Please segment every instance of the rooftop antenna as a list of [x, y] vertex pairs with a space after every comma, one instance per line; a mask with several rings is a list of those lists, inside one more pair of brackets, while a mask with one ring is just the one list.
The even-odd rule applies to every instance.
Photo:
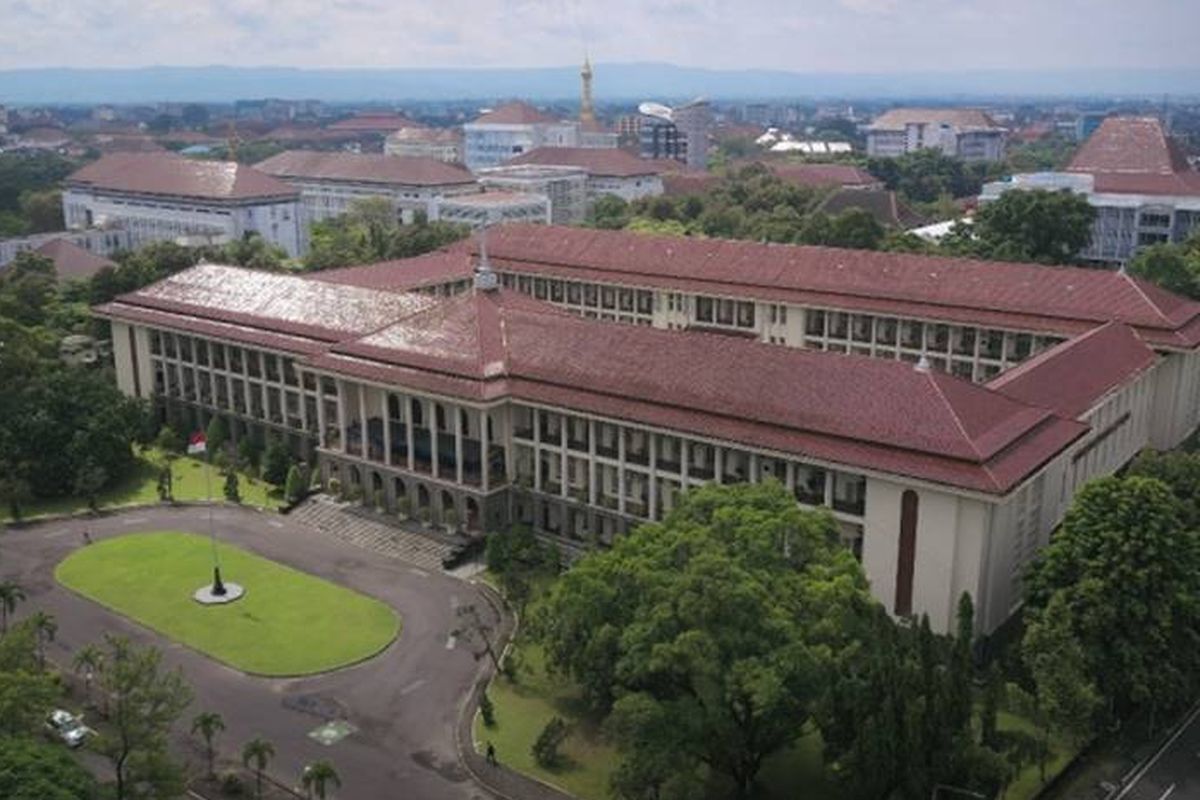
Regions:
[[487, 251], [487, 239], [488, 229], [495, 223], [491, 220], [489, 212], [480, 228], [479, 239], [479, 259], [474, 272], [474, 288], [479, 291], [495, 291], [498, 287], [498, 277], [491, 267]]

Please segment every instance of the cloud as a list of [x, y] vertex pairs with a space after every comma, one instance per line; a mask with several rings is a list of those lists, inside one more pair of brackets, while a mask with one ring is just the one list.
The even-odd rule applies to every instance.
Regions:
[[0, 0], [0, 68], [43, 66], [135, 66], [151, 64], [208, 64], [354, 67], [445, 66], [539, 66], [577, 63], [586, 49], [596, 62], [668, 61], [692, 66], [779, 68], [800, 71], [944, 71], [977, 68], [1081, 68], [1111, 66], [1200, 66], [1200, 52], [1189, 39], [1200, 22], [1200, 3], [1188, 0], [1011, 0], [999, 5], [992, 0], [477, 0], [111, 0]]

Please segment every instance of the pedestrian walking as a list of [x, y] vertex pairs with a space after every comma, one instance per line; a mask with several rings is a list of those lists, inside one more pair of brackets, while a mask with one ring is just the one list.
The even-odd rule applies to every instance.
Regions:
[[495, 748], [491, 741], [488, 741], [486, 747], [486, 757], [487, 763], [493, 766], [497, 766], [498, 764]]

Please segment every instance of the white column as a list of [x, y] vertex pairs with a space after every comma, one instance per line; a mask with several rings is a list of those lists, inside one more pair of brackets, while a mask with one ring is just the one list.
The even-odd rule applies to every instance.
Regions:
[[360, 430], [360, 449], [359, 453], [360, 457], [367, 459], [369, 455], [368, 436], [368, 422], [365, 397], [367, 389], [366, 384], [359, 384], [357, 388], [358, 398]]
[[722, 484], [724, 476], [724, 448], [717, 446], [713, 446], [714, 457], [713, 461], [714, 473], [714, 479], [717, 484]]
[[340, 378], [336, 379], [338, 406], [338, 416], [339, 434], [338, 439], [340, 452], [347, 453], [347, 440], [345, 400], [345, 393], [344, 380]]
[[423, 401], [427, 403], [427, 408], [429, 413], [425, 414], [430, 434], [431, 474], [434, 478], [439, 477], [438, 450], [438, 436], [439, 432], [437, 423], [436, 404], [433, 400]]
[[391, 466], [391, 436], [390, 423], [389, 398], [389, 392], [385, 391], [381, 391], [381, 411], [383, 423], [384, 457], [384, 462]]
[[618, 438], [618, 480], [617, 484], [618, 494], [618, 511], [623, 514], [626, 506], [626, 431], [623, 426], [617, 426]]
[[316, 375], [317, 403], [318, 425], [318, 447], [324, 447], [326, 440], [327, 423], [325, 411], [325, 399], [321, 377]]
[[489, 450], [489, 425], [490, 413], [486, 408], [479, 411], [480, 429], [480, 436], [479, 434], [481, 461], [480, 469], [481, 473], [480, 484], [482, 492], [486, 494], [489, 490], [490, 455]]
[[589, 445], [587, 486], [588, 494], [588, 502], [590, 506], [596, 506], [598, 502], [598, 469], [596, 461], [596, 446], [597, 426], [595, 420], [588, 419], [588, 441]]
[[405, 424], [406, 436], [407, 460], [407, 469], [411, 472], [415, 471], [415, 462], [414, 433], [412, 407], [413, 398], [409, 396], [404, 396], [403, 407], [404, 407], [403, 418]]
[[454, 409], [455, 422], [454, 420], [455, 442], [456, 468], [456, 483], [462, 485], [464, 481], [463, 454], [463, 439], [462, 422], [463, 410], [460, 406]]
[[655, 519], [658, 502], [657, 455], [658, 435], [647, 432], [649, 443], [649, 454], [650, 470], [648, 479], [649, 483], [647, 494], [648, 505], [647, 512], [648, 516], [651, 520]]

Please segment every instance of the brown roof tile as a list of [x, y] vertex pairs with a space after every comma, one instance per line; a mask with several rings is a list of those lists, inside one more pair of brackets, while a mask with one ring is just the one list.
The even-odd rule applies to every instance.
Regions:
[[1153, 175], [1169, 175], [1191, 171], [1180, 149], [1167, 135], [1159, 121], [1151, 117], [1110, 117], [1105, 119], [1082, 146], [1067, 167], [1067, 171], [1097, 174], [1107, 173]]
[[897, 130], [911, 124], [923, 124], [948, 125], [963, 129], [1000, 129], [999, 125], [985, 112], [979, 109], [947, 108], [897, 108], [885, 112], [876, 118], [869, 127], [878, 130]]
[[256, 164], [255, 168], [265, 173], [282, 179], [293, 178], [409, 186], [435, 186], [475, 184], [475, 177], [463, 167], [424, 157], [290, 150], [276, 155]]
[[56, 274], [60, 280], [90, 278], [103, 268], [115, 266], [114, 262], [106, 258], [96, 255], [66, 239], [53, 239], [36, 248], [36, 252], [54, 261]]
[[542, 147], [516, 157], [506, 163], [513, 165], [565, 166], [583, 168], [591, 175], [610, 177], [633, 177], [658, 174], [662, 171], [660, 166], [619, 149], [612, 148]]
[[214, 200], [233, 200], [259, 198], [292, 198], [299, 194], [296, 189], [249, 166], [230, 162], [194, 160], [169, 153], [113, 153], [81, 168], [67, 178], [68, 184], [112, 191], [200, 198]]
[[474, 120], [474, 124], [502, 124], [523, 125], [558, 122], [559, 120], [544, 113], [527, 103], [518, 101], [507, 103], [484, 113]]

